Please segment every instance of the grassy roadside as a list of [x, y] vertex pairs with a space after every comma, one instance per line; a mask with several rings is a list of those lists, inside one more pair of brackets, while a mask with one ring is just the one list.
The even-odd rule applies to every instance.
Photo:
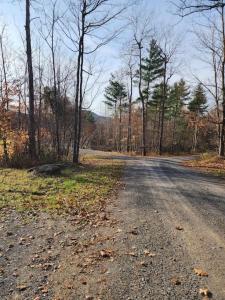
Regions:
[[206, 154], [202, 154], [197, 158], [193, 160], [185, 161], [183, 164], [183, 165], [188, 167], [197, 168], [213, 174], [219, 176], [224, 177], [225, 175], [225, 159], [219, 157], [213, 154], [205, 153]]
[[122, 166], [121, 162], [110, 159], [104, 159], [100, 157], [87, 157], [83, 159], [82, 164], [78, 167], [71, 168], [64, 170], [60, 176], [54, 177], [39, 177], [31, 175], [25, 170], [9, 169], [0, 169], [0, 208], [9, 207], [19, 210], [60, 210], [68, 212], [76, 210], [91, 210], [105, 201], [113, 193], [121, 175]]

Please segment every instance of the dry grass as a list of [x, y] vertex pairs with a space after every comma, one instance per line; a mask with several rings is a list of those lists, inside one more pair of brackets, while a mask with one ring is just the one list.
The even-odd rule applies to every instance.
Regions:
[[200, 157], [196, 159], [184, 162], [184, 165], [189, 167], [200, 168], [213, 173], [217, 175], [221, 175], [224, 176], [225, 174], [225, 159], [217, 156], [218, 155], [206, 153], [201, 155], [200, 156]]

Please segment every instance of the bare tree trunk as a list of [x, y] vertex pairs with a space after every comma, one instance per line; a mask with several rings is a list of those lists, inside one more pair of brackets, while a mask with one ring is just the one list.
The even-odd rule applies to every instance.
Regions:
[[42, 114], [42, 74], [40, 58], [40, 52], [39, 54], [39, 97], [38, 114], [38, 118], [37, 135], [37, 140], [38, 154], [40, 157], [41, 153], [41, 132]]
[[[79, 116], [78, 129], [77, 146], [77, 162], [79, 161], [80, 143], [81, 138], [82, 124], [82, 114], [83, 96], [83, 73], [84, 55], [84, 36], [82, 39], [81, 56], [81, 64], [80, 69], [81, 67], [80, 80], [80, 91], [79, 108]], [[84, 22], [83, 25], [84, 27]]]
[[57, 158], [59, 159], [61, 154], [60, 147], [60, 143], [59, 124], [59, 99], [60, 95], [58, 95], [57, 87], [56, 72], [55, 54], [54, 47], [54, 39], [55, 21], [55, 7], [54, 5], [53, 12], [52, 20], [51, 33], [51, 47], [52, 65], [53, 74], [54, 94], [55, 112], [55, 126], [56, 142]]
[[[0, 37], [0, 42], [1, 52], [3, 71], [4, 83], [5, 87], [3, 88], [3, 84], [2, 87], [2, 102], [4, 117], [7, 123], [7, 119], [6, 115], [9, 109], [9, 103], [8, 86], [7, 77], [5, 64], [5, 60], [3, 46], [3, 36], [4, 28]], [[7, 165], [9, 161], [9, 158], [7, 146], [7, 136], [6, 129], [3, 129], [3, 138], [2, 136], [3, 141], [3, 145], [4, 159], [6, 163]], [[4, 89], [5, 88], [5, 92], [4, 94]]]
[[131, 70], [130, 79], [130, 91], [129, 100], [128, 117], [128, 128], [127, 145], [127, 152], [130, 152], [131, 150], [131, 133], [132, 135], [131, 131], [132, 117], [132, 105], [133, 89], [133, 75]]
[[142, 155], [145, 156], [146, 156], [146, 119], [145, 108], [145, 104], [144, 97], [142, 91], [142, 47], [141, 42], [137, 42], [139, 50], [139, 82], [138, 86], [139, 92], [139, 96], [141, 101], [142, 107]]
[[29, 152], [31, 159], [35, 159], [36, 157], [36, 150], [35, 131], [35, 127], [34, 106], [34, 90], [33, 75], [32, 54], [31, 40], [30, 23], [30, 0], [26, 0], [26, 23], [25, 27], [26, 33], [26, 46], [27, 60], [28, 70], [29, 90], [29, 124], [28, 128], [29, 142]]
[[171, 150], [173, 154], [174, 152], [174, 148], [175, 140], [176, 126], [176, 117], [175, 115], [173, 122], [172, 138], [172, 143]]
[[118, 149], [120, 153], [122, 150], [121, 142], [122, 138], [122, 99], [120, 99], [119, 104], [119, 141], [118, 145], [119, 143], [118, 147], [119, 145]]
[[163, 142], [164, 126], [164, 122], [165, 108], [165, 104], [167, 96], [167, 84], [166, 79], [167, 67], [167, 63], [165, 58], [164, 70], [163, 83], [163, 96], [161, 110], [161, 117], [160, 128], [159, 145], [159, 155], [162, 155]]
[[223, 41], [223, 51], [222, 66], [221, 70], [222, 86], [222, 120], [220, 136], [220, 137], [219, 156], [224, 157], [225, 153], [225, 130], [225, 30], [224, 11], [224, 7], [222, 7], [221, 10], [222, 31]]
[[74, 125], [74, 134], [73, 153], [73, 161], [74, 163], [78, 163], [79, 162], [78, 143], [78, 139], [79, 131], [78, 127], [80, 123], [79, 116], [80, 115], [79, 110], [80, 104], [79, 106], [80, 92], [81, 94], [80, 88], [81, 74], [82, 72], [81, 67], [82, 59], [82, 53], [83, 49], [82, 45], [83, 41], [82, 42], [83, 36], [80, 37], [79, 45], [77, 61], [77, 65], [76, 84], [75, 105]]
[[197, 148], [198, 136], [198, 129], [197, 120], [196, 118], [194, 132], [193, 141], [192, 150], [195, 154]]

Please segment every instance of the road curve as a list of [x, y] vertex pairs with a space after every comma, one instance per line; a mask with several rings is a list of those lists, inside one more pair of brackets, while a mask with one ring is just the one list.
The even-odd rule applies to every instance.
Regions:
[[[121, 222], [122, 232], [130, 232], [133, 228], [136, 232], [129, 236], [121, 235], [121, 239], [117, 240], [114, 245], [122, 253], [135, 253], [136, 257], [132, 255], [122, 256], [111, 264], [109, 285], [103, 299], [200, 299], [204, 298], [199, 294], [199, 289], [207, 287], [212, 293], [212, 299], [225, 300], [225, 180], [181, 166], [181, 158], [143, 158], [116, 157], [126, 161], [124, 176], [125, 189], [120, 193], [117, 205], [113, 207], [111, 213], [116, 215]], [[194, 268], [199, 268], [208, 273], [208, 277], [202, 277], [194, 274]], [[152, 256], [146, 255], [146, 250], [154, 254]], [[176, 230], [178, 225], [184, 230]]]

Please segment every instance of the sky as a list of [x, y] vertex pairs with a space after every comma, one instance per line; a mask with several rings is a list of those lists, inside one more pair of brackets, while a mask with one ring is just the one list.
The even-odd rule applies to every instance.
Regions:
[[[137, 9], [144, 11], [146, 15], [152, 15], [154, 11], [153, 21], [159, 27], [168, 25], [173, 26], [175, 35], [182, 39], [182, 43], [179, 48], [177, 59], [180, 65], [172, 81], [177, 80], [183, 77], [192, 85], [194, 81], [192, 73], [196, 74], [197, 76], [205, 79], [210, 75], [208, 70], [197, 57], [197, 53], [194, 46], [194, 41], [195, 39], [190, 31], [192, 27], [192, 18], [186, 18], [182, 19], [174, 14], [175, 9], [170, 0], [137, 0], [140, 5], [134, 6], [129, 13], [134, 14]], [[110, 74], [121, 68], [121, 47], [129, 38], [129, 33], [125, 30], [116, 40], [100, 49], [97, 55], [97, 61], [104, 65], [104, 71], [101, 90], [99, 93], [92, 106], [92, 110], [99, 114], [103, 115], [106, 113], [103, 101], [104, 96], [103, 93], [104, 87], [110, 77]], [[16, 51], [21, 47], [21, 34], [24, 34], [24, 0], [20, 1], [12, 0], [1, 0], [0, 13], [0, 28], [5, 23], [7, 27], [7, 31], [8, 41]], [[33, 11], [33, 15], [35, 18], [35, 11]]]

